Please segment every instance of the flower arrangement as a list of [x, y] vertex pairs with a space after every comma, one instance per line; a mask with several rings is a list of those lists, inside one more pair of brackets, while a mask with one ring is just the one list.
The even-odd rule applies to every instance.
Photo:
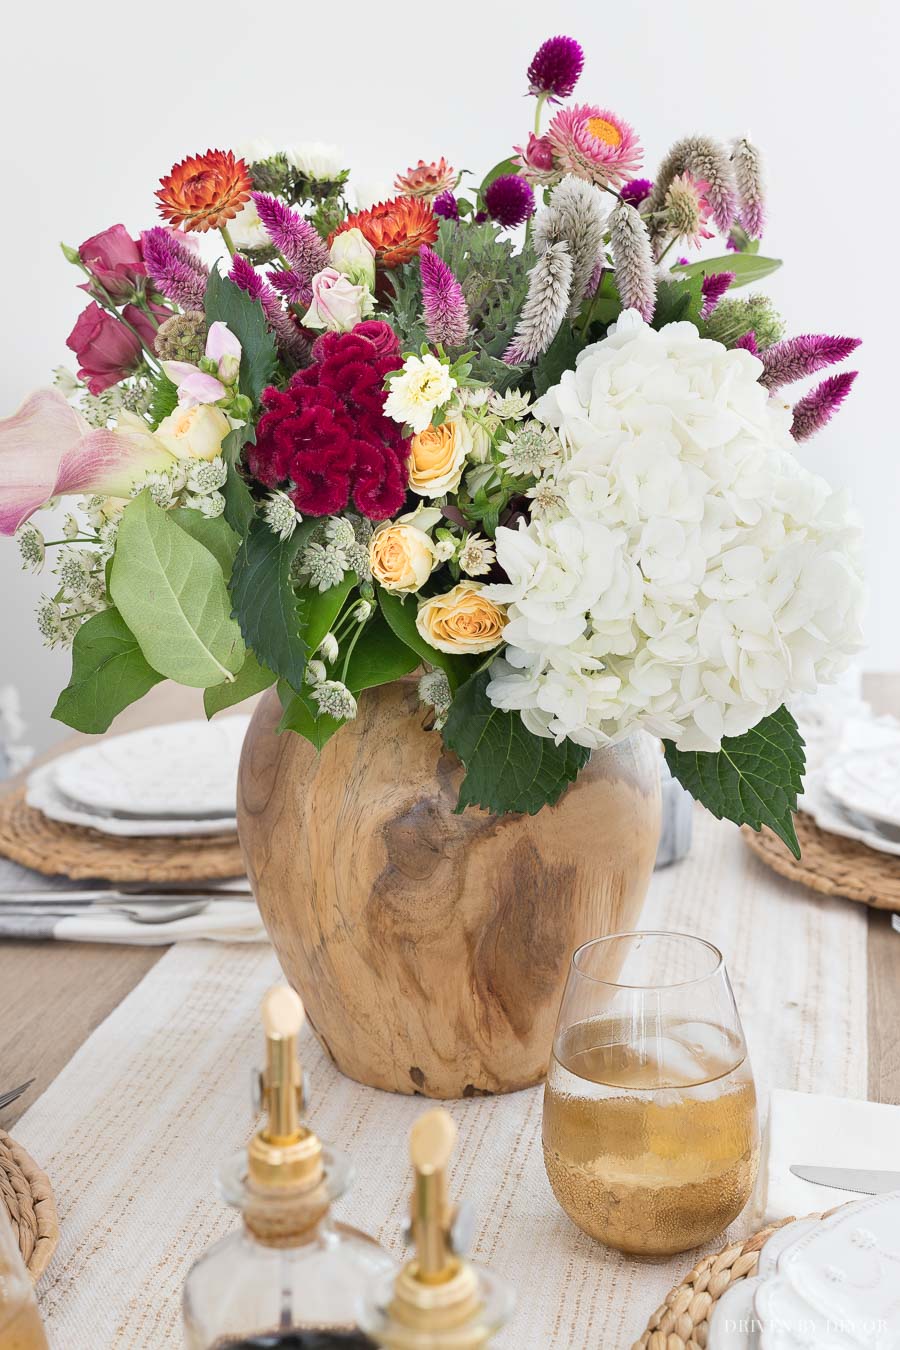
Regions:
[[[600, 103], [570, 101], [584, 69], [580, 44], [563, 35], [544, 42], [526, 71], [534, 128], [476, 187], [442, 158], [398, 172], [393, 199], [354, 210], [342, 158], [329, 146], [254, 146], [189, 155], [162, 178], [156, 196], [161, 222], [133, 237], [118, 223], [64, 254], [80, 271], [89, 301], [67, 341], [79, 364], [0, 424], [0, 531], [17, 535], [25, 565], [40, 569], [53, 545], [55, 583], [36, 616], [46, 642], [73, 644], [73, 674], [54, 715], [83, 731], [102, 731], [118, 711], [164, 677], [203, 689], [209, 715], [278, 682], [284, 726], [320, 747], [355, 715], [362, 691], [423, 669], [418, 686], [427, 721], [466, 767], [458, 806], [531, 813], [556, 800], [594, 750], [642, 728], [663, 740], [672, 772], [717, 815], [775, 830], [796, 850], [792, 819], [805, 760], [788, 700], [835, 677], [860, 643], [858, 533], [840, 496], [798, 460], [797, 446], [825, 424], [848, 394], [855, 373], [833, 373], [792, 403], [788, 388], [848, 357], [857, 341], [828, 335], [789, 336], [767, 297], [739, 292], [780, 265], [758, 251], [766, 210], [759, 151], [747, 140], [679, 139], [650, 180], [633, 126]], [[32, 515], [61, 497], [75, 498], [58, 540], [47, 542]], [[689, 257], [717, 236], [724, 242], [718, 256]], [[218, 260], [198, 242], [221, 240]]]

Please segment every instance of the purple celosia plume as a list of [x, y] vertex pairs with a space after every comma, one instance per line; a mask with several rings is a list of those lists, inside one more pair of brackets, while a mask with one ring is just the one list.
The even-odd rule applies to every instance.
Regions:
[[652, 193], [653, 185], [651, 180], [643, 178], [637, 178], [627, 182], [621, 187], [620, 198], [636, 208]]
[[150, 279], [156, 289], [185, 310], [202, 310], [208, 277], [208, 269], [197, 254], [187, 245], [175, 237], [172, 231], [166, 227], [156, 226], [142, 233], [143, 258]]
[[307, 360], [310, 346], [292, 318], [283, 308], [277, 292], [258, 274], [251, 263], [238, 253], [234, 256], [229, 276], [232, 281], [254, 299], [259, 300], [268, 324], [272, 330], [281, 353], [295, 364], [302, 364]]
[[426, 246], [420, 249], [419, 257], [421, 270], [422, 292], [426, 334], [430, 342], [458, 346], [465, 343], [469, 328], [469, 318], [468, 309], [461, 286], [448, 265], [431, 249]]
[[536, 96], [550, 97], [551, 103], [570, 97], [583, 69], [584, 55], [581, 45], [573, 38], [561, 34], [548, 39], [539, 47], [528, 68], [529, 93]]
[[484, 194], [484, 202], [488, 215], [505, 229], [512, 229], [522, 224], [535, 212], [535, 201], [533, 189], [525, 179], [515, 174], [498, 176], [487, 188]]
[[794, 406], [791, 434], [798, 442], [806, 440], [826, 425], [847, 396], [859, 372], [851, 371], [829, 376]]
[[771, 391], [810, 375], [819, 370], [843, 360], [861, 344], [859, 339], [825, 335], [803, 335], [775, 343], [766, 350], [761, 358], [765, 368], [760, 380], [763, 385]]
[[261, 221], [274, 246], [295, 271], [307, 280], [329, 265], [328, 247], [311, 224], [275, 197], [259, 192], [252, 192], [252, 197]]
[[271, 285], [288, 303], [308, 308], [311, 303], [313, 293], [310, 281], [292, 269], [272, 270], [267, 273], [267, 280]]
[[457, 198], [451, 190], [447, 189], [437, 195], [432, 203], [432, 210], [435, 215], [442, 218], [459, 221], [459, 208]]
[[735, 341], [733, 345], [733, 349], [741, 349], [749, 351], [753, 356], [759, 356], [760, 354], [756, 339], [756, 335], [754, 330], [750, 330]]
[[709, 318], [736, 277], [734, 272], [723, 271], [704, 276], [701, 284], [702, 300], [700, 315], [701, 319]]

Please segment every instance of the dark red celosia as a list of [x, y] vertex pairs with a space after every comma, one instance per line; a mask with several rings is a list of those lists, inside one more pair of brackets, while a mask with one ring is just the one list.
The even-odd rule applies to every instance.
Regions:
[[247, 463], [251, 474], [267, 487], [284, 489], [302, 514], [320, 516], [338, 513], [352, 504], [362, 515], [378, 521], [394, 514], [402, 507], [406, 493], [408, 444], [397, 423], [384, 416], [384, 377], [401, 364], [396, 336], [387, 324], [369, 321], [346, 334], [326, 332], [313, 347], [313, 364], [295, 374], [284, 392], [270, 387], [262, 394], [265, 411], [258, 424], [255, 444], [247, 449]]

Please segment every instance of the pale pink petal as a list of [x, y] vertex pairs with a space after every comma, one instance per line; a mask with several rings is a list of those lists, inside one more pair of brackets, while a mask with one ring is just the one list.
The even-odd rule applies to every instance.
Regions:
[[189, 407], [199, 404], [217, 403], [220, 399], [227, 397], [227, 391], [225, 387], [216, 377], [196, 369], [191, 374], [184, 378], [179, 385], [179, 405]]
[[0, 420], [0, 533], [8, 535], [53, 496], [80, 493], [128, 496], [134, 484], [150, 470], [165, 468], [173, 458], [151, 434], [91, 429], [58, 390], [46, 389], [33, 393], [14, 416]]
[[190, 363], [179, 361], [165, 360], [160, 363], [166, 375], [178, 388], [186, 378], [198, 372], [198, 367]]
[[205, 355], [209, 358], [218, 362], [224, 356], [230, 356], [240, 359], [242, 352], [241, 343], [223, 321], [215, 321], [209, 328], [205, 350]]

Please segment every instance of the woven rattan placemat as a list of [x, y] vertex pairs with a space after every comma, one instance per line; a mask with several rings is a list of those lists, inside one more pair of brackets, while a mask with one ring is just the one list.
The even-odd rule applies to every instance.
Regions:
[[900, 857], [878, 852], [857, 841], [821, 831], [809, 815], [796, 813], [794, 821], [802, 858], [798, 861], [775, 835], [766, 828], [758, 833], [745, 826], [742, 831], [751, 850], [764, 862], [781, 875], [826, 895], [839, 896], [881, 909], [900, 910]]
[[6, 1132], [0, 1129], [0, 1201], [8, 1212], [22, 1256], [33, 1282], [37, 1282], [49, 1262], [59, 1238], [59, 1228], [56, 1208], [50, 1181], [21, 1145], [17, 1144]]
[[232, 878], [243, 874], [244, 869], [236, 834], [181, 837], [142, 837], [132, 839], [106, 835], [90, 829], [51, 820], [26, 803], [24, 786], [0, 797], [0, 854], [47, 875], [63, 875], [76, 880], [101, 878], [114, 882], [190, 882]]
[[[646, 1330], [632, 1346], [632, 1350], [705, 1350], [709, 1333], [709, 1322], [717, 1300], [737, 1281], [755, 1276], [760, 1252], [768, 1239], [776, 1230], [795, 1221], [791, 1216], [769, 1225], [742, 1242], [732, 1244], [717, 1254], [708, 1255], [699, 1261], [681, 1283], [673, 1287], [662, 1304], [650, 1317]], [[832, 1210], [809, 1217], [822, 1218], [836, 1211]]]

